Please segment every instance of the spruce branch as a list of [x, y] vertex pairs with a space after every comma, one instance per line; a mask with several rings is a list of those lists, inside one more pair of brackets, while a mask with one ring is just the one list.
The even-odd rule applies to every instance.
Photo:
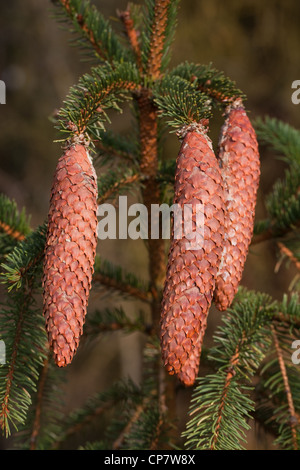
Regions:
[[161, 81], [157, 83], [153, 89], [154, 100], [162, 117], [166, 117], [168, 125], [175, 128], [175, 130], [184, 126], [199, 122], [200, 120], [209, 118], [211, 114], [211, 104], [209, 98], [204, 94], [197, 90], [195, 86], [185, 79], [180, 77], [170, 75], [166, 75]]
[[151, 31], [151, 37], [149, 42], [147, 71], [148, 75], [155, 79], [159, 78], [161, 69], [163, 51], [166, 31], [168, 19], [168, 14], [169, 6], [171, 2], [170, 0], [156, 0], [153, 6], [153, 21]]
[[83, 75], [79, 81], [78, 85], [71, 87], [69, 94], [57, 116], [57, 127], [61, 133], [65, 136], [64, 140], [73, 136], [79, 136], [87, 133], [91, 139], [99, 140], [104, 127], [104, 123], [110, 120], [105, 110], [114, 109], [120, 112], [119, 104], [132, 96], [129, 92], [137, 92], [140, 88], [140, 78], [136, 66], [131, 63], [125, 62], [121, 63], [116, 63], [114, 67], [107, 63], [100, 67], [96, 67], [92, 68], [91, 73]]
[[72, 32], [76, 38], [75, 44], [85, 48], [95, 56], [98, 60], [105, 61], [121, 60], [129, 55], [118, 37], [114, 32], [109, 23], [97, 9], [87, 0], [52, 0], [55, 5], [62, 10], [56, 13], [59, 20], [66, 21], [72, 25]]
[[116, 195], [120, 195], [123, 191], [127, 191], [132, 188], [136, 189], [136, 184], [140, 179], [140, 175], [133, 170], [121, 167], [117, 170], [108, 172], [98, 180], [98, 204], [102, 204], [109, 199], [113, 199]]
[[300, 327], [300, 311], [299, 294], [296, 292], [291, 295], [284, 294], [282, 301], [275, 303], [274, 312], [271, 319], [280, 325], [282, 323], [284, 327], [289, 329], [289, 332], [292, 337]]
[[127, 272], [119, 266], [115, 266], [107, 261], [96, 258], [95, 269], [93, 280], [94, 282], [111, 289], [121, 292], [126, 295], [135, 297], [140, 300], [147, 302], [151, 301], [151, 292], [149, 287], [146, 282], [142, 282], [132, 273]]
[[1, 221], [0, 222], [0, 230], [10, 237], [18, 241], [23, 240], [25, 237], [26, 236], [22, 233], [16, 230], [15, 230], [10, 226]]
[[292, 450], [298, 448], [300, 444], [299, 433], [300, 427], [299, 422], [300, 398], [299, 375], [296, 365], [291, 363], [291, 344], [295, 337], [299, 339], [299, 325], [291, 324], [286, 324], [282, 322], [272, 322], [271, 329], [275, 351], [270, 352], [260, 373], [261, 379], [257, 388], [258, 402], [258, 410], [263, 409], [267, 407], [270, 411], [266, 424], [274, 427], [277, 431], [277, 435], [274, 444], [285, 450]]
[[186, 439], [186, 446], [190, 449], [223, 449], [241, 449], [241, 441], [245, 440], [245, 430], [249, 428], [247, 422], [254, 409], [254, 404], [249, 395], [251, 388], [251, 378], [257, 370], [270, 346], [270, 341], [267, 328], [274, 306], [269, 296], [256, 293], [243, 291], [243, 298], [238, 297], [215, 336], [215, 345], [209, 355], [210, 360], [214, 361], [218, 368], [216, 373], [199, 378], [193, 394], [190, 410], [190, 420], [183, 435]]
[[300, 194], [299, 190], [300, 176], [300, 167], [294, 167], [296, 168], [291, 168], [285, 171], [285, 178], [276, 181], [271, 192], [268, 196], [266, 202], [266, 206], [271, 223], [271, 231], [276, 234], [286, 233], [290, 230], [300, 225]]
[[258, 136], [260, 142], [269, 145], [288, 165], [284, 178], [279, 179], [275, 182], [271, 191], [267, 196], [265, 203], [267, 213], [267, 219], [256, 224], [255, 236], [252, 241], [253, 244], [280, 237], [288, 233], [299, 229], [300, 225], [300, 195], [299, 191], [300, 175], [299, 165], [300, 135], [299, 131], [277, 119], [267, 117], [263, 120], [259, 118], [254, 123]]
[[46, 236], [47, 225], [45, 223], [29, 234], [26, 239], [18, 243], [12, 251], [6, 256], [5, 263], [1, 264], [2, 271], [0, 275], [1, 283], [6, 285], [9, 292], [14, 289], [19, 289], [26, 281], [30, 276], [36, 276], [41, 274], [41, 264], [44, 254], [44, 248]]
[[139, 331], [145, 333], [149, 333], [149, 326], [146, 321], [145, 316], [141, 312], [132, 319], [128, 316], [122, 307], [112, 309], [98, 310], [91, 315], [88, 316], [84, 332], [88, 339], [89, 338], [104, 333], [108, 332], [121, 331], [125, 333], [131, 333], [135, 331]]
[[[147, 182], [141, 190], [143, 201], [148, 210], [148, 228], [151, 234], [151, 218], [150, 209], [153, 204], [160, 204], [160, 189], [157, 181], [158, 167], [158, 139], [159, 135], [158, 128], [158, 118], [156, 106], [154, 105], [151, 94], [147, 89], [143, 89], [137, 101], [139, 116], [140, 159], [140, 171]], [[152, 294], [152, 301], [151, 308], [153, 325], [158, 325], [160, 312], [159, 297], [159, 291], [163, 282], [165, 265], [164, 259], [165, 255], [164, 250], [164, 242], [161, 238], [155, 239], [150, 238], [147, 243], [149, 258], [149, 264], [150, 286]]]
[[156, 81], [166, 69], [170, 59], [170, 47], [172, 43], [176, 29], [177, 23], [177, 16], [179, 0], [146, 0], [144, 11], [144, 29], [141, 36], [142, 56], [145, 72]]
[[278, 157], [290, 164], [299, 164], [300, 158], [300, 131], [296, 129], [289, 124], [277, 119], [266, 116], [263, 118], [256, 118], [254, 121], [254, 126], [260, 142], [268, 146], [274, 150], [278, 156]]
[[107, 450], [108, 447], [108, 443], [104, 441], [97, 441], [93, 442], [88, 442], [84, 445], [79, 446], [78, 450], [96, 451]]
[[120, 18], [123, 23], [125, 31], [132, 49], [135, 55], [136, 60], [139, 71], [142, 72], [142, 65], [141, 50], [139, 42], [139, 35], [135, 27], [134, 22], [131, 16], [131, 12], [129, 7], [126, 11], [120, 12], [119, 11], [119, 16]]
[[24, 208], [19, 212], [16, 202], [5, 195], [0, 193], [0, 251], [1, 257], [7, 253], [20, 241], [24, 240], [26, 236], [30, 233], [30, 217], [27, 216]]
[[[134, 165], [137, 163], [138, 157], [137, 144], [136, 139], [134, 135], [126, 136], [122, 136], [114, 133], [108, 130], [102, 131], [98, 130], [99, 140], [95, 142], [95, 149], [99, 155], [101, 159], [101, 164], [109, 163], [111, 165], [117, 164], [121, 161], [125, 161]], [[117, 158], [119, 160], [116, 162]]]
[[130, 423], [130, 427], [129, 432], [126, 436], [126, 441], [122, 448], [125, 449], [133, 449], [137, 450], [152, 449], [156, 449], [156, 443], [160, 436], [159, 415], [157, 407], [157, 400], [152, 400], [152, 403], [145, 407], [141, 407], [139, 411], [135, 416], [133, 421]]
[[224, 75], [224, 73], [212, 67], [212, 64], [205, 65], [201, 64], [189, 63], [187, 61], [173, 68], [170, 73], [171, 76], [176, 76], [186, 80], [194, 85], [196, 89], [202, 92], [212, 100], [212, 103], [218, 106], [226, 106], [231, 102], [235, 101], [238, 97], [245, 101], [246, 97], [245, 94], [237, 88], [236, 83]]
[[17, 430], [19, 425], [24, 425], [29, 407], [32, 400], [31, 395], [35, 392], [39, 373], [39, 368], [45, 359], [47, 342], [44, 327], [44, 320], [39, 309], [36, 307], [34, 295], [37, 287], [35, 276], [30, 275], [22, 286], [7, 297], [5, 306], [0, 312], [0, 324], [1, 338], [5, 341], [6, 349], [6, 363], [0, 367], [0, 426], [6, 436], [10, 435], [12, 426]]
[[133, 414], [124, 428], [120, 434], [114, 442], [111, 449], [116, 450], [122, 448], [123, 444], [126, 439], [127, 435], [130, 435], [130, 433], [135, 424], [138, 422], [141, 416], [148, 404], [151, 398], [152, 393], [150, 396], [145, 397], [141, 404], [139, 404]]
[[[214, 435], [211, 443], [210, 450], [215, 450], [217, 447], [219, 438], [219, 434], [222, 429], [222, 422], [225, 410], [226, 402], [231, 384], [231, 382], [234, 377], [236, 373], [235, 368], [239, 363], [239, 351], [240, 345], [237, 345], [235, 352], [231, 358], [230, 357], [229, 365], [226, 376], [223, 390], [217, 413], [217, 418], [215, 426]], [[246, 338], [241, 338], [242, 343]]]
[[292, 439], [292, 443], [294, 450], [298, 450], [299, 448], [298, 446], [297, 429], [299, 426], [299, 422], [298, 418], [296, 414], [294, 405], [293, 398], [290, 387], [287, 372], [283, 355], [277, 336], [276, 331], [273, 325], [271, 325], [271, 329], [276, 351], [277, 356], [281, 374], [284, 386], [284, 390], [286, 394], [286, 396], [290, 418], [289, 421], [291, 428]]
[[39, 379], [37, 390], [37, 402], [35, 407], [34, 420], [31, 433], [30, 440], [30, 450], [35, 450], [37, 447], [37, 441], [39, 434], [41, 425], [42, 403], [44, 395], [44, 391], [49, 367], [49, 356], [44, 359], [42, 370], [40, 374]]
[[61, 424], [60, 434], [58, 439], [53, 440], [50, 447], [52, 450], [60, 448], [61, 443], [71, 436], [80, 432], [99, 417], [112, 408], [115, 410], [115, 414], [120, 418], [120, 413], [129, 406], [136, 403], [138, 404], [142, 399], [141, 389], [131, 380], [122, 380], [115, 383], [106, 391], [97, 393], [90, 397], [84, 405], [72, 411], [66, 416]]
[[[281, 241], [278, 241], [277, 244], [278, 247], [282, 256], [282, 258], [287, 258], [294, 263], [294, 264], [298, 271], [299, 269], [300, 271], [300, 261], [299, 257], [295, 255], [291, 249], [287, 246], [287, 241], [284, 242], [286, 243], [282, 243]], [[277, 272], [282, 261], [283, 260], [279, 260], [279, 264], [278, 262], [274, 270]]]
[[49, 348], [47, 348], [45, 358], [42, 365], [39, 369], [39, 378], [37, 384], [37, 390], [32, 396], [32, 403], [27, 414], [26, 423], [15, 436], [14, 449], [29, 450], [47, 450], [60, 431], [60, 423], [64, 418], [63, 409], [65, 405], [63, 388], [65, 380], [64, 370], [57, 368], [52, 359]]

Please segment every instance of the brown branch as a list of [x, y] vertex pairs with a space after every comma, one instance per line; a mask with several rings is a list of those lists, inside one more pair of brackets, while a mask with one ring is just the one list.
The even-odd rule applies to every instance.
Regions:
[[[158, 170], [158, 114], [157, 109], [153, 102], [151, 91], [147, 89], [142, 89], [137, 98], [139, 118], [140, 152], [141, 156], [140, 171], [145, 178], [144, 185], [142, 192], [143, 201], [148, 210], [148, 224], [149, 232], [151, 233], [151, 209], [152, 204], [160, 204], [160, 188], [157, 180]], [[150, 285], [153, 296], [151, 307], [152, 321], [155, 333], [159, 335], [160, 309], [160, 302], [159, 293], [162, 287], [165, 275], [165, 250], [163, 238], [153, 239], [150, 237], [148, 241]], [[165, 30], [167, 23], [170, 0], [156, 0], [154, 10], [154, 16], [147, 69], [147, 74], [154, 79], [159, 78], [160, 74], [161, 64], [165, 34]]]
[[300, 319], [298, 318], [292, 317], [292, 318], [288, 315], [284, 314], [281, 312], [278, 313], [273, 315], [273, 320], [280, 322], [287, 323], [287, 324], [295, 326], [296, 328], [300, 328]]
[[16, 327], [16, 331], [12, 347], [12, 351], [11, 360], [9, 365], [9, 369], [6, 378], [6, 383], [1, 410], [0, 411], [0, 426], [2, 430], [6, 432], [6, 437], [9, 434], [8, 429], [6, 426], [7, 420], [9, 416], [10, 411], [9, 410], [10, 397], [11, 389], [13, 382], [16, 370], [16, 363], [19, 349], [19, 345], [21, 340], [23, 328], [24, 316], [31, 301], [32, 289], [32, 279], [28, 284], [28, 290], [24, 293], [26, 298], [20, 309], [18, 321]]
[[[230, 358], [230, 364], [227, 370], [227, 374], [225, 380], [224, 388], [222, 393], [221, 400], [218, 410], [218, 416], [215, 431], [210, 450], [215, 450], [215, 448], [219, 435], [221, 423], [223, 416], [223, 412], [225, 405], [226, 400], [229, 387], [232, 379], [236, 374], [235, 370], [235, 366], [239, 363], [239, 351], [241, 344], [240, 342], [236, 348], [234, 355]], [[242, 338], [243, 343], [244, 338]]]
[[93, 141], [97, 149], [106, 153], [114, 156], [121, 159], [125, 159], [130, 161], [134, 161], [135, 157], [131, 154], [129, 152], [118, 150], [110, 146], [106, 145], [105, 146], [101, 140], [96, 140], [94, 141]]
[[[140, 116], [139, 124], [140, 126], [140, 145], [141, 159], [140, 168], [144, 181], [144, 186], [141, 191], [144, 203], [148, 210], [148, 223], [149, 233], [151, 233], [151, 209], [152, 204], [160, 204], [160, 188], [157, 181], [158, 167], [158, 142], [157, 111], [152, 101], [149, 90], [143, 89], [138, 99], [138, 104]], [[161, 288], [165, 274], [165, 257], [164, 242], [163, 238], [153, 239], [150, 237], [148, 241], [149, 263], [149, 270], [151, 289], [153, 294], [152, 311], [152, 317], [153, 325], [159, 326], [160, 306], [159, 292]]]
[[63, 441], [64, 441], [69, 437], [74, 434], [79, 432], [82, 428], [91, 422], [95, 417], [100, 415], [110, 408], [114, 405], [114, 401], [112, 400], [95, 409], [92, 410], [90, 414], [86, 415], [84, 419], [80, 422], [77, 423], [72, 426], [66, 431], [62, 437], [64, 438], [60, 440], [59, 440], [52, 443], [51, 448], [52, 450], [57, 449], [58, 449], [63, 439]]
[[140, 300], [147, 302], [151, 302], [151, 293], [143, 291], [128, 284], [121, 282], [119, 282], [114, 279], [104, 275], [100, 273], [95, 273], [93, 277], [93, 281], [101, 284], [106, 287], [115, 289], [121, 292], [137, 298]]
[[281, 237], [286, 234], [295, 229], [299, 229], [300, 227], [300, 220], [299, 220], [291, 227], [287, 227], [278, 234], [275, 234], [272, 229], [273, 228], [270, 228], [260, 234], [254, 236], [251, 242], [251, 245], [255, 245], [262, 242]]
[[[86, 130], [87, 124], [90, 119], [94, 114], [96, 112], [103, 112], [101, 105], [103, 101], [111, 92], [113, 89], [132, 91], [130, 92], [138, 93], [141, 87], [134, 82], [123, 80], [119, 80], [118, 82], [110, 84], [106, 89], [102, 89], [97, 100], [95, 96], [93, 100], [94, 104], [89, 112], [85, 106], [81, 111], [81, 118], [76, 126], [75, 133], [79, 135], [84, 133]], [[75, 124], [71, 122], [69, 124], [72, 128]], [[88, 91], [85, 96], [87, 97], [91, 94]]]
[[297, 437], [297, 428], [299, 424], [298, 418], [296, 414], [291, 391], [289, 383], [285, 364], [283, 356], [277, 336], [275, 329], [273, 325], [271, 325], [271, 329], [277, 356], [284, 385], [284, 389], [286, 394], [290, 416], [290, 422], [292, 437], [292, 439], [294, 450], [298, 450]]
[[30, 441], [30, 450], [36, 450], [37, 440], [40, 428], [41, 414], [42, 403], [44, 390], [49, 367], [49, 356], [44, 361], [43, 367], [39, 378], [39, 382], [37, 394], [37, 404], [35, 410], [35, 415]]
[[137, 408], [135, 412], [127, 424], [113, 444], [112, 449], [115, 450], [119, 449], [122, 444], [124, 440], [126, 435], [130, 432], [130, 430], [134, 424], [139, 418], [143, 411], [145, 405], [141, 404]]
[[[211, 80], [207, 80], [204, 84], [198, 84], [198, 87], [197, 85], [198, 90], [203, 92], [207, 95], [219, 102], [223, 104], [226, 104], [226, 106], [230, 103], [235, 101], [237, 97], [237, 96], [228, 97], [218, 90], [216, 90], [210, 87], [211, 82], [209, 81]], [[197, 77], [192, 75], [191, 80], [192, 82], [197, 79]]]
[[[15, 280], [18, 276], [19, 281], [20, 280], [25, 277], [29, 270], [35, 266], [43, 259], [44, 255], [44, 250], [43, 250], [30, 262], [29, 262], [27, 266], [23, 267], [22, 266], [14, 276], [14, 280], [12, 281], [11, 282], [12, 285], [15, 284]], [[8, 280], [7, 283], [9, 282]]]
[[96, 332], [102, 333], [119, 331], [121, 330], [123, 331], [127, 329], [131, 330], [134, 328], [139, 331], [146, 334], [150, 334], [150, 330], [148, 325], [147, 324], [143, 325], [140, 326], [142, 327], [137, 327], [133, 324], [129, 322], [125, 323], [112, 322], [114, 323], [106, 324], [101, 323], [97, 324], [94, 323], [92, 327], [88, 325], [87, 325], [84, 334], [83, 332], [83, 337], [87, 337], [94, 332], [96, 327]]
[[265, 241], [271, 240], [271, 239], [275, 238], [275, 236], [271, 230], [268, 230], [260, 234], [254, 236], [251, 242], [251, 246], [261, 243]]
[[106, 57], [101, 48], [99, 44], [96, 40], [93, 31], [90, 30], [84, 20], [84, 19], [83, 15], [79, 14], [77, 14], [71, 6], [69, 0], [60, 0], [60, 2], [67, 12], [71, 19], [76, 19], [78, 24], [81, 29], [85, 34], [86, 38], [88, 39], [95, 51], [99, 58], [106, 59]]
[[292, 251], [281, 242], [277, 242], [277, 244], [279, 248], [281, 253], [290, 259], [295, 265], [298, 270], [300, 270], [300, 262], [295, 256]]
[[152, 29], [152, 34], [150, 42], [150, 46], [148, 62], [148, 74], [154, 79], [158, 79], [160, 75], [161, 64], [162, 60], [163, 51], [165, 36], [165, 32], [167, 24], [168, 16], [168, 11], [171, 0], [156, 0], [154, 10], [154, 19]]
[[127, 10], [122, 12], [118, 12], [118, 14], [124, 25], [125, 31], [129, 40], [131, 46], [135, 54], [139, 70], [142, 72], [142, 67], [141, 52], [139, 43], [138, 38], [138, 33], [134, 27], [134, 23], [131, 17], [130, 10]]
[[19, 241], [21, 241], [25, 239], [25, 235], [19, 231], [16, 230], [11, 227], [3, 222], [0, 221], [0, 229], [8, 235], [15, 239]]
[[146, 397], [140, 405], [138, 405], [135, 411], [127, 424], [118, 437], [114, 442], [112, 446], [113, 450], [115, 450], [119, 449], [123, 442], [127, 434], [129, 433], [133, 426], [138, 420], [152, 398], [155, 394], [155, 390], [153, 390], [148, 397]]
[[108, 199], [119, 189], [138, 180], [141, 176], [138, 174], [134, 174], [117, 182], [101, 196], [99, 197], [97, 201], [98, 205], [102, 204]]
[[151, 443], [150, 450], [156, 450], [159, 442], [159, 438], [161, 434], [164, 424], [166, 415], [167, 415], [168, 408], [166, 404], [166, 395], [167, 391], [166, 382], [166, 371], [164, 367], [160, 365], [158, 375], [159, 375], [158, 394], [158, 401], [159, 417], [156, 429], [155, 437]]

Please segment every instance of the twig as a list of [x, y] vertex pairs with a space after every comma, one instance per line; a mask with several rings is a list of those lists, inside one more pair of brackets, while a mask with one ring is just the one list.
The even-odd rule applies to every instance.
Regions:
[[93, 277], [93, 281], [101, 284], [109, 288], [113, 288], [129, 295], [137, 298], [146, 302], [151, 302], [151, 292], [145, 292], [137, 288], [125, 283], [119, 282], [116, 280], [100, 273], [95, 273]]
[[127, 10], [122, 12], [118, 12], [118, 14], [124, 25], [126, 34], [127, 34], [130, 44], [135, 54], [139, 70], [142, 72], [142, 68], [141, 53], [140, 47], [138, 39], [138, 33], [134, 27], [134, 23], [131, 17], [130, 11], [128, 10]]
[[[141, 190], [144, 203], [148, 209], [154, 204], [160, 204], [160, 188], [157, 180], [158, 168], [158, 147], [157, 110], [152, 102], [150, 92], [144, 89], [138, 99], [138, 104], [140, 116], [140, 141], [141, 157], [140, 170], [145, 179], [144, 186]], [[149, 272], [151, 288], [153, 295], [153, 299], [151, 308], [152, 314], [152, 322], [158, 330], [160, 312], [159, 291], [162, 285], [165, 274], [165, 258], [164, 241], [162, 238], [154, 239], [150, 238], [147, 242], [149, 257]], [[148, 210], [148, 223], [149, 231], [151, 234], [151, 211]]]
[[166, 414], [168, 409], [166, 403], [166, 370], [161, 366], [158, 373], [159, 377], [158, 392], [158, 402], [159, 414], [159, 418], [156, 429], [155, 438], [151, 443], [150, 450], [156, 450], [157, 448], [159, 437], [165, 421]]
[[228, 391], [232, 378], [236, 375], [235, 368], [239, 361], [239, 350], [242, 343], [244, 339], [243, 337], [241, 341], [237, 346], [234, 354], [230, 360], [230, 364], [228, 368], [223, 391], [222, 393], [221, 400], [218, 410], [218, 416], [215, 429], [214, 436], [212, 441], [210, 450], [215, 450], [215, 448], [219, 435], [221, 423], [223, 416], [223, 412]]
[[155, 393], [154, 389], [149, 396], [145, 398], [141, 404], [137, 406], [137, 407], [134, 413], [127, 424], [118, 437], [114, 442], [112, 446], [113, 450], [115, 450], [119, 449], [123, 442], [127, 434], [129, 433], [133, 426], [138, 420], [148, 404], [152, 398], [155, 394]]
[[0, 221], [0, 229], [8, 235], [15, 239], [19, 241], [21, 241], [25, 239], [25, 235], [22, 233], [14, 229], [7, 224], [4, 224], [6, 223]]
[[86, 415], [84, 419], [78, 423], [75, 424], [68, 429], [60, 438], [60, 439], [55, 442], [53, 442], [51, 448], [52, 450], [57, 449], [58, 449], [62, 441], [63, 441], [70, 436], [80, 431], [80, 429], [91, 422], [95, 417], [100, 415], [113, 406], [114, 402], [112, 401], [108, 401], [108, 402], [91, 411], [90, 414]]
[[152, 35], [150, 43], [150, 47], [148, 63], [148, 74], [154, 79], [158, 79], [160, 75], [160, 72], [164, 45], [165, 33], [168, 17], [168, 10], [171, 0], [156, 0], [154, 10], [154, 19], [153, 24]]
[[28, 307], [31, 302], [32, 291], [33, 287], [33, 281], [31, 278], [28, 283], [28, 288], [24, 293], [25, 298], [19, 313], [19, 317], [17, 322], [15, 335], [12, 347], [12, 353], [8, 372], [6, 378], [6, 383], [5, 390], [2, 403], [2, 408], [0, 411], [0, 426], [2, 430], [5, 430], [7, 436], [9, 432], [7, 425], [7, 420], [9, 416], [9, 411], [10, 395], [13, 382], [16, 371], [16, 364], [18, 355], [19, 347], [22, 335], [22, 329], [25, 315], [27, 311]]
[[101, 204], [108, 199], [119, 189], [138, 180], [141, 176], [138, 174], [134, 174], [115, 183], [111, 188], [106, 191], [106, 193], [99, 197], [97, 202], [99, 206]]
[[255, 235], [252, 240], [251, 242], [251, 246], [261, 243], [265, 241], [271, 240], [271, 239], [275, 238], [275, 236], [271, 230], [268, 230], [258, 235]]
[[104, 145], [102, 141], [100, 140], [95, 140], [94, 143], [96, 148], [102, 151], [121, 159], [125, 159], [134, 162], [135, 158], [132, 154], [128, 153], [125, 151], [118, 150], [114, 148], [111, 146]]
[[279, 248], [281, 253], [289, 258], [295, 265], [298, 270], [300, 270], [300, 262], [294, 255], [292, 251], [281, 242], [277, 242], [277, 244]]
[[[235, 101], [237, 97], [236, 96], [230, 97], [228, 97], [221, 92], [210, 87], [211, 83], [210, 80], [206, 80], [205, 84], [198, 84], [197, 88], [209, 96], [222, 104], [226, 104], [227, 105], [231, 102]], [[197, 78], [196, 76], [192, 76], [190, 81], [194, 82]]]
[[298, 450], [297, 437], [297, 427], [299, 423], [295, 410], [293, 399], [289, 383], [285, 364], [280, 346], [275, 329], [273, 325], [271, 325], [271, 329], [273, 337], [279, 365], [284, 385], [284, 389], [286, 394], [288, 405], [290, 416], [290, 423], [292, 435], [293, 446], [295, 450]]
[[45, 386], [46, 379], [49, 367], [49, 356], [44, 361], [43, 367], [40, 376], [39, 380], [39, 384], [37, 394], [37, 402], [35, 410], [35, 414], [30, 441], [30, 450], [36, 450], [37, 437], [40, 429], [41, 413], [43, 394]]
[[106, 58], [100, 46], [96, 40], [92, 30], [90, 30], [84, 20], [83, 16], [74, 12], [70, 4], [70, 0], [60, 0], [60, 2], [67, 12], [71, 19], [76, 19], [79, 26], [85, 34], [87, 38], [91, 44], [94, 49], [96, 53], [100, 58], [104, 59]]
[[279, 312], [275, 314], [274, 314], [272, 318], [276, 321], [286, 323], [290, 325], [294, 325], [295, 327], [300, 328], [300, 319], [292, 317], [292, 318], [288, 315], [281, 313], [283, 312]]
[[275, 239], [288, 233], [293, 230], [298, 229], [300, 228], [300, 220], [299, 220], [291, 227], [287, 227], [279, 232], [281, 233], [279, 234], [273, 232], [272, 227], [268, 229], [260, 234], [254, 236], [251, 242], [251, 245], [255, 245], [259, 243], [273, 239]]

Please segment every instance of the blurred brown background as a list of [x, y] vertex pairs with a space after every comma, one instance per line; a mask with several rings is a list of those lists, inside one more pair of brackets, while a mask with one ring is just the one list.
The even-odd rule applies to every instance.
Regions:
[[[69, 45], [70, 35], [52, 17], [52, 6], [48, 0], [11, 0], [0, 5], [0, 79], [5, 81], [7, 88], [7, 104], [0, 106], [0, 191], [15, 199], [20, 207], [26, 206], [28, 213], [32, 214], [32, 226], [42, 223], [47, 213], [52, 176], [60, 153], [59, 145], [53, 143], [55, 131], [48, 117], [61, 106], [70, 86], [77, 82], [80, 75], [89, 70], [90, 64], [83, 61], [80, 52]], [[268, 114], [286, 121], [300, 129], [300, 105], [294, 105], [291, 100], [291, 83], [300, 77], [299, 45], [300, 25], [300, 3], [296, 0], [227, 0], [182, 0], [171, 66], [186, 60], [205, 63], [212, 62], [215, 67], [231, 77], [248, 96], [247, 107], [252, 117]], [[140, 349], [142, 338], [135, 334], [124, 338], [117, 334], [91, 346], [90, 350], [80, 352], [68, 370], [65, 390], [67, 409], [82, 404], [87, 396], [96, 391], [102, 390], [116, 378], [128, 375], [138, 381], [140, 377]], [[294, 273], [283, 267], [275, 274], [276, 250], [271, 242], [253, 247], [247, 262], [243, 283], [248, 287], [267, 292], [279, 299], [287, 289]], [[108, 242], [99, 247], [99, 253], [145, 277], [147, 273], [146, 250], [141, 242]], [[282, 175], [283, 164], [262, 147], [261, 157], [262, 171], [257, 216], [264, 217], [263, 200], [277, 177]], [[94, 4], [115, 24], [117, 9], [126, 9], [127, 0], [94, 0]], [[248, 448], [269, 449], [269, 440], [256, 429], [252, 429]], [[91, 303], [98, 306], [119, 305], [122, 298], [100, 297], [99, 292], [93, 292]], [[190, 391], [182, 391], [179, 401], [179, 425], [183, 426]], [[220, 315], [212, 309], [207, 332], [207, 345], [216, 325], [220, 320]], [[120, 114], [113, 123], [114, 130], [127, 131], [129, 121]], [[166, 141], [166, 156], [175, 156], [178, 144], [174, 136]], [[131, 302], [123, 302], [127, 310], [137, 312], [141, 306]], [[211, 138], [217, 139], [220, 122], [216, 121], [211, 130]]]

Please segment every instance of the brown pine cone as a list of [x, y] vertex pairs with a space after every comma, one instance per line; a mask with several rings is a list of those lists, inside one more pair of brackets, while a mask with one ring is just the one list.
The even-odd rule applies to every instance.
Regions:
[[218, 155], [222, 169], [221, 169], [224, 185], [226, 207], [225, 230], [225, 243], [214, 295], [215, 305], [220, 311], [224, 311], [231, 305], [241, 280], [246, 259], [253, 232], [256, 200], [260, 174], [260, 165], [258, 145], [255, 132], [240, 99], [228, 107], [226, 112], [227, 116], [221, 132]]
[[[192, 223], [193, 232], [197, 231], [202, 238], [200, 248], [195, 250], [188, 247], [190, 233], [177, 240], [174, 236], [176, 226], [174, 224], [163, 295], [161, 318], [161, 342], [163, 361], [169, 373], [174, 374], [186, 385], [192, 385], [197, 375], [203, 338], [207, 323], [207, 317], [211, 303], [223, 245], [224, 207], [222, 181], [219, 165], [213, 150], [205, 129], [199, 124], [196, 128], [188, 129], [183, 140], [177, 160], [175, 180], [175, 191], [174, 204], [178, 204], [182, 209], [187, 203], [193, 206]], [[204, 216], [204, 225], [197, 227], [196, 222], [196, 212], [197, 204], [203, 204]]]
[[84, 145], [77, 144], [67, 149], [58, 162], [53, 180], [48, 218], [48, 227], [45, 251], [43, 282], [43, 308], [50, 347], [54, 353], [55, 361], [58, 366], [64, 366], [70, 363], [77, 349], [84, 324], [93, 271], [97, 240], [96, 232], [97, 228], [97, 177], [91, 159]]

